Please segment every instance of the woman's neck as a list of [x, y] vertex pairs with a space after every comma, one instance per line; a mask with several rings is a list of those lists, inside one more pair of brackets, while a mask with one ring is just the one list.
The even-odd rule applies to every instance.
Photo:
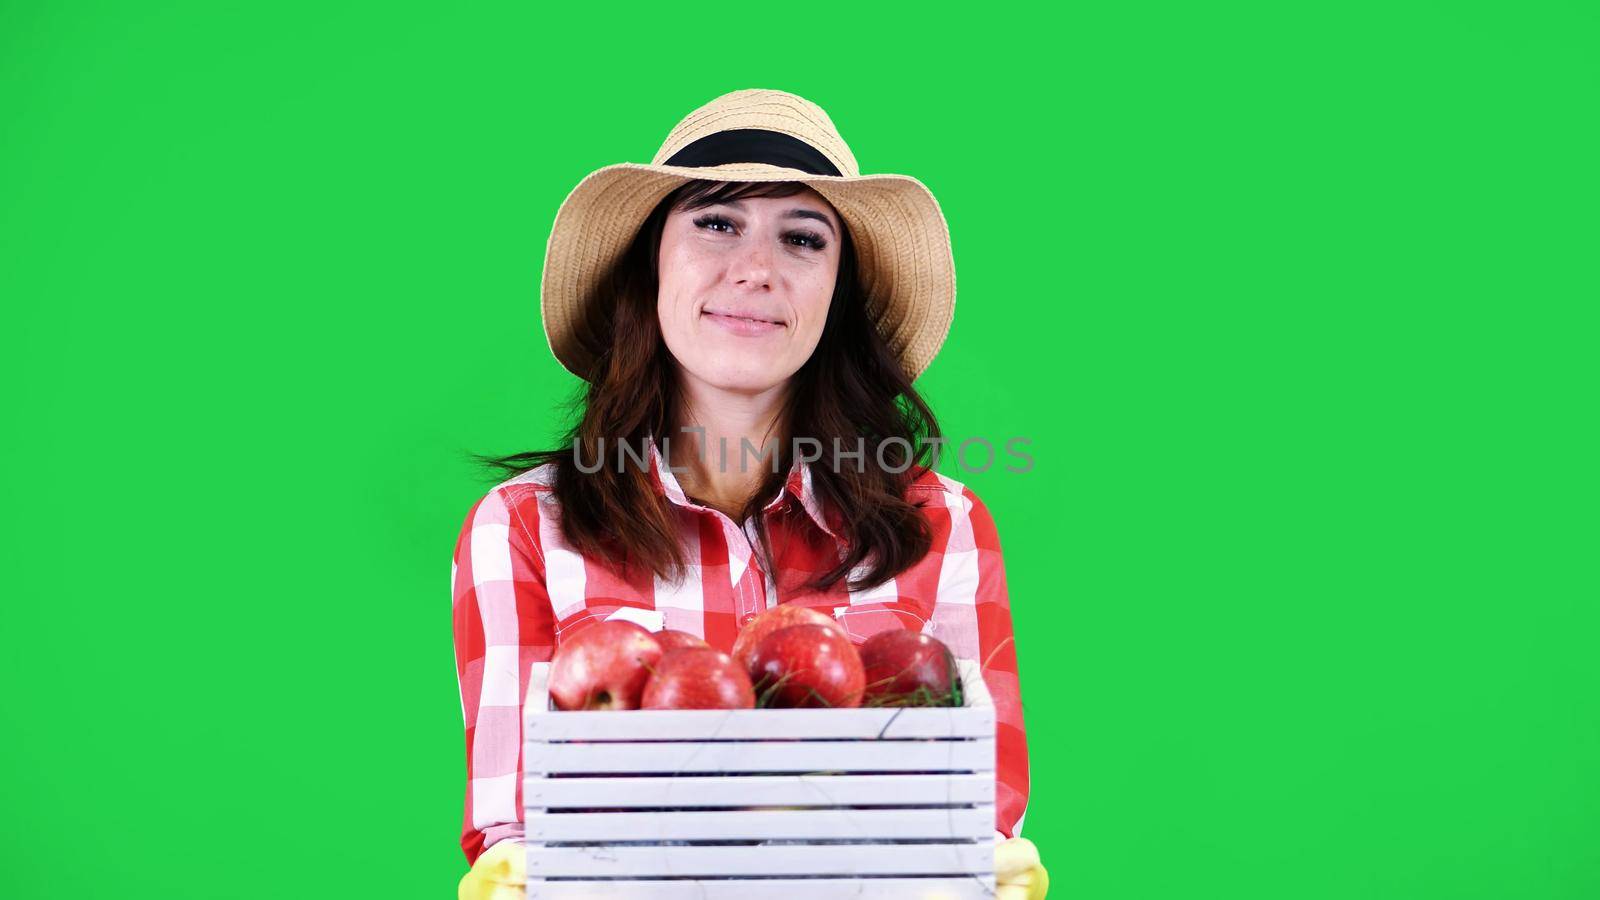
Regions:
[[670, 434], [669, 460], [685, 493], [700, 502], [735, 517], [773, 469], [774, 457], [779, 455], [788, 430], [780, 419], [782, 395], [778, 389], [760, 394], [740, 394], [706, 389], [684, 399], [679, 417]]

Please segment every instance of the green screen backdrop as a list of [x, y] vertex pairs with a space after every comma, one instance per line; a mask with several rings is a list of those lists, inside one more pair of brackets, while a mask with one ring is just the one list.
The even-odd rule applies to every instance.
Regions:
[[538, 322], [536, 284], [556, 207], [586, 172], [613, 161], [646, 162], [679, 117], [725, 91], [759, 86], [797, 92], [827, 109], [867, 171], [915, 174], [939, 197], [952, 231], [960, 291], [952, 336], [920, 383], [950, 435], [1030, 439], [1031, 473], [958, 473], [991, 507], [1001, 532], [1018, 635], [1034, 787], [1025, 833], [1043, 849], [1058, 898], [1587, 898], [1600, 896], [1600, 728], [1595, 509], [1597, 26], [1592, 4], [1093, 4], [877, 9], [841, 5], [555, 8], [525, 4], [126, 4], [0, 3], [0, 353], [6, 411], [0, 894], [22, 898], [455, 897], [465, 765], [446, 576], [462, 517], [489, 485], [464, 454], [529, 449], [555, 440], [574, 382], [549, 355]]

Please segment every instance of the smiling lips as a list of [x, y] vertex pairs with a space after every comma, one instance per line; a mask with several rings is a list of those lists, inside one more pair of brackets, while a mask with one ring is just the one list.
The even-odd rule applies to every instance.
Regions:
[[752, 336], [764, 335], [781, 330], [785, 327], [781, 321], [726, 314], [705, 310], [701, 313], [716, 324], [737, 335]]

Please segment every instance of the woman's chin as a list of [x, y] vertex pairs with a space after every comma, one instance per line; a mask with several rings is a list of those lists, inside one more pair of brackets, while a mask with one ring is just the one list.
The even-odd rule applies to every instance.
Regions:
[[729, 364], [725, 359], [719, 365], [694, 372], [698, 379], [711, 388], [732, 393], [759, 394], [780, 386], [792, 373], [774, 371], [770, 364], [771, 360], [751, 361], [750, 365]]

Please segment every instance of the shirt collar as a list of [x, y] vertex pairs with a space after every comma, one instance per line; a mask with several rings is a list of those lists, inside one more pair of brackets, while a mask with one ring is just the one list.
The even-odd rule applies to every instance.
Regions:
[[[814, 487], [812, 467], [797, 454], [782, 487], [763, 507], [764, 512], [771, 512], [782, 502], [786, 494], [796, 499], [812, 520], [823, 532], [836, 539], [838, 535], [828, 522]], [[650, 464], [652, 480], [657, 492], [679, 506], [699, 510], [709, 509], [690, 500], [662, 455], [653, 434], [646, 436], [650, 454]]]

